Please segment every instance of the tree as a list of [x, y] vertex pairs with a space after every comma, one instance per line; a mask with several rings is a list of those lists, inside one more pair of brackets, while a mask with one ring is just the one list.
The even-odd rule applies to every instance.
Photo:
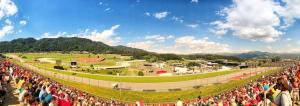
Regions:
[[138, 76], [144, 76], [144, 73], [141, 71], [139, 71], [138, 74]]
[[194, 62], [189, 62], [187, 65], [187, 67], [191, 67], [198, 66], [201, 64]]
[[271, 62], [276, 62], [280, 61], [280, 57], [278, 56], [275, 57], [271, 59], [273, 61]]

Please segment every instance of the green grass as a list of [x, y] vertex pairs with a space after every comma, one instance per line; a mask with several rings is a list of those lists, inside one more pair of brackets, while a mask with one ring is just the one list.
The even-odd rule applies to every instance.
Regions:
[[[96, 54], [98, 55], [92, 54], [86, 54], [72, 53], [66, 54], [60, 53], [50, 52], [48, 53], [12, 53], [10, 54], [15, 55], [21, 57], [25, 57], [27, 58], [22, 58], [28, 62], [34, 62], [35, 59], [40, 58], [50, 58], [54, 60], [60, 60], [64, 63], [66, 64], [70, 64], [71, 61], [77, 61], [78, 65], [83, 66], [90, 66], [92, 64], [97, 64], [101, 66], [110, 66], [115, 65], [116, 61], [120, 61], [128, 59], [130, 57], [126, 57], [114, 54]], [[98, 56], [105, 58], [106, 60], [101, 62], [91, 63], [87, 63], [81, 62], [77, 59], [82, 58], [93, 57], [93, 58], [97, 57]], [[124, 57], [124, 59], [121, 59], [121, 57]]]
[[[111, 81], [126, 82], [146, 83], [161, 82], [172, 82], [183, 81], [199, 79], [207, 78], [212, 77], [228, 74], [233, 73], [239, 72], [241, 70], [237, 69], [233, 69], [233, 70], [217, 72], [201, 74], [194, 75], [178, 76], [164, 76], [146, 77], [144, 76], [140, 77], [136, 76], [138, 77], [119, 76], [121, 77], [116, 76], [112, 76], [98, 75], [82, 73], [77, 73], [73, 76], [76, 76], [88, 78], [94, 79]], [[37, 67], [45, 70], [63, 74], [72, 75], [74, 72], [59, 70], [43, 67], [42, 64], [38, 64], [40, 65], [34, 65]]]
[[[126, 61], [130, 59], [130, 56], [123, 56], [115, 54], [90, 54], [70, 53], [67, 54], [52, 52], [49, 52], [45, 53], [9, 53], [4, 55], [14, 55], [20, 57], [25, 63], [29, 63], [33, 65], [34, 66], [39, 65], [43, 65], [43, 67], [48, 68], [46, 69], [53, 68], [54, 65], [57, 65], [54, 63], [49, 63], [43, 62], [43, 64], [39, 64], [41, 63], [35, 61], [36, 59], [43, 58], [48, 58], [53, 61], [60, 60], [62, 61], [62, 66], [68, 70], [78, 71], [87, 70], [92, 70], [88, 72], [86, 71], [87, 73], [100, 74], [107, 75], [111, 75], [108, 73], [112, 71], [110, 70], [94, 70], [90, 67], [91, 65], [104, 66], [112, 66], [116, 65], [116, 62], [121, 61]], [[80, 58], [89, 58], [89, 57], [93, 58], [97, 58], [98, 56], [104, 58], [105, 58], [105, 60], [100, 62], [84, 62], [80, 61]], [[75, 60], [80, 68], [76, 69], [71, 69], [70, 66], [70, 62]], [[132, 71], [127, 69], [129, 68], [125, 68], [125, 69], [118, 69], [122, 72], [124, 71], [124, 73], [122, 73], [120, 74], [126, 74], [126, 71]]]
[[[83, 72], [77, 71], [79, 72], [73, 71], [65, 71], [52, 69], [55, 64], [43, 63], [37, 63], [33, 61], [36, 60], [34, 59], [43, 57], [44, 58], [58, 58], [62, 60], [63, 62], [67, 61], [71, 61], [71, 58], [77, 57], [88, 57], [89, 55], [93, 56], [97, 56], [93, 54], [71, 54], [51, 53], [16, 53], [13, 55], [22, 56], [26, 56], [26, 59], [25, 64], [29, 64], [31, 65], [45, 70], [68, 75], [72, 75], [82, 77], [94, 79], [111, 81], [126, 82], [146, 83], [157, 82], [170, 82], [183, 81], [199, 79], [213, 77], [228, 74], [239, 72], [241, 70], [235, 69], [234, 69], [226, 71], [210, 73], [200, 74], [195, 75], [177, 76], [156, 76], [148, 77], [128, 76], [122, 76], [118, 77], [118, 76], [97, 75], [95, 74], [107, 74], [108, 72], [107, 70], [105, 71], [98, 70], [98, 72], [91, 70], [88, 73], [87, 70]], [[137, 74], [138, 70], [136, 69], [123, 69], [119, 71], [121, 71], [121, 75], [125, 75], [129, 74], [132, 75]], [[98, 54], [104, 57], [108, 58], [108, 60], [112, 60], [119, 55], [103, 54]], [[139, 63], [135, 63], [134, 65], [141, 64]], [[73, 74], [76, 73], [76, 75]]]
[[146, 92], [126, 91], [122, 91], [105, 88], [90, 86], [89, 85], [75, 82], [63, 80], [62, 79], [54, 78], [48, 75], [44, 75], [43, 73], [39, 73], [56, 81], [60, 83], [68, 86], [73, 87], [91, 94], [104, 98], [115, 98], [119, 100], [133, 103], [138, 100], [142, 99], [146, 103], [153, 103], [172, 102], [176, 101], [176, 99], [180, 97], [184, 100], [190, 100], [195, 98], [200, 95], [203, 96], [210, 96], [218, 94], [244, 85], [248, 83], [252, 80], [254, 80], [262, 76], [263, 75], [267, 75], [278, 72], [280, 70], [278, 69], [276, 70], [271, 70], [258, 75], [254, 76], [241, 80], [230, 81], [230, 82], [222, 84], [213, 85], [209, 86], [201, 87], [198, 89], [190, 90], [186, 91], [166, 92]]

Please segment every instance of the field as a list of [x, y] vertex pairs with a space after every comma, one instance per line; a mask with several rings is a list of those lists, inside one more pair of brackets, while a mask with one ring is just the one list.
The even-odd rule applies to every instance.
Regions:
[[[41, 74], [67, 86], [73, 87], [78, 89], [100, 97], [109, 99], [111, 98], [115, 98], [121, 101], [133, 103], [137, 100], [143, 99], [145, 103], [153, 103], [172, 102], [176, 101], [176, 99], [180, 97], [184, 100], [190, 100], [195, 98], [200, 95], [203, 96], [209, 96], [218, 94], [222, 92], [230, 90], [243, 85], [262, 76], [262, 75], [266, 75], [274, 73], [279, 70], [272, 70], [270, 71], [266, 71], [261, 74], [254, 76], [241, 80], [233, 80], [226, 83], [217, 84], [206, 86], [201, 86], [200, 88], [196, 89], [180, 91], [166, 92], [142, 92], [122, 90], [123, 91], [107, 88], [99, 87], [81, 83], [78, 83], [73, 81], [60, 79], [40, 72], [39, 70], [34, 72]], [[74, 74], [74, 72], [68, 71], [63, 71], [52, 69], [47, 69], [49, 71], [70, 75], [72, 75], [84, 77], [96, 79], [113, 81], [130, 82], [145, 82], [149, 83], [158, 82], [169, 82], [184, 81], [188, 80], [206, 78], [221, 75], [238, 72], [241, 70], [235, 70], [218, 72], [202, 74], [182, 76], [157, 77], [122, 77], [103, 75], [97, 75], [85, 73], [78, 73]], [[46, 69], [43, 64], [34, 65], [41, 69]], [[14, 60], [13, 62], [21, 65], [25, 65], [19, 61]], [[29, 61], [25, 64], [31, 64]]]
[[[16, 53], [12, 55], [18, 55], [16, 56], [20, 57], [28, 62], [36, 62], [34, 61], [42, 58], [54, 61], [55, 62], [56, 60], [60, 60], [62, 61], [62, 65], [67, 67], [68, 66], [69, 66], [71, 61], [75, 61], [77, 62], [79, 66], [85, 67], [89, 67], [91, 64], [95, 64], [103, 66], [111, 66], [116, 64], [116, 61], [123, 61], [131, 59], [129, 58], [131, 57], [111, 54], [86, 54], [72, 53], [68, 54], [58, 53], [53, 53], [49, 52], [51, 53]], [[56, 63], [46, 62], [44, 63], [54, 64]], [[104, 58], [106, 60], [104, 61], [99, 61]], [[99, 56], [99, 60], [98, 58]]]
[[[112, 54], [91, 54], [71, 53], [67, 54], [59, 53], [53, 53], [49, 52], [51, 53], [16, 53], [6, 54], [16, 56], [24, 61], [24, 63], [30, 64], [34, 66], [41, 66], [47, 69], [53, 69], [53, 66], [56, 66], [56, 60], [60, 60], [61, 61], [61, 65], [65, 70], [69, 70], [77, 72], [82, 72], [95, 74], [112, 75], [116, 75], [117, 72], [121, 72], [121, 75], [128, 75], [128, 76], [137, 74], [137, 71], [133, 69], [125, 68], [110, 70], [96, 70], [92, 68], [91, 69], [91, 65], [102, 67], [106, 67], [115, 66], [117, 62], [126, 61], [130, 60], [130, 56], [124, 56]], [[77, 66], [80, 66], [77, 68], [70, 68], [71, 64], [71, 62], [77, 62]]]
[[[45, 70], [63, 74], [76, 76], [94, 79], [111, 81], [124, 82], [148, 83], [159, 82], [169, 82], [184, 81], [198, 79], [213, 77], [227, 74], [239, 72], [241, 70], [237, 69], [234, 69], [226, 71], [217, 72], [200, 74], [191, 75], [179, 76], [169, 76], [159, 77], [133, 76], [118, 76], [104, 75], [100, 75], [98, 74], [102, 72], [104, 73], [106, 72], [102, 70], [97, 73], [92, 73], [96, 71], [90, 70], [89, 71], [91, 72], [84, 71], [86, 72], [78, 71], [70, 71], [58, 70], [51, 68], [56, 64], [52, 63], [38, 63], [34, 62], [36, 58], [42, 58], [40, 57], [47, 58], [57, 58], [61, 59], [63, 63], [66, 63], [72, 61], [71, 58], [75, 58], [74, 55], [78, 58], [87, 57], [90, 55], [88, 54], [70, 54], [50, 53], [45, 54], [43, 53], [28, 53], [20, 54], [22, 53], [12, 54], [14, 55], [21, 55], [26, 57], [27, 58], [22, 58], [24, 62], [22, 63], [27, 64], [28, 64]], [[114, 71], [118, 71], [122, 74], [125, 74], [136, 73], [140, 70], [134, 69], [123, 69], [121, 70], [112, 70]], [[115, 56], [117, 57], [117, 55], [104, 55], [109, 58], [111, 58]], [[119, 59], [113, 59], [114, 62], [122, 60], [122, 59], [117, 58]], [[107, 65], [111, 64], [111, 62], [106, 64]], [[13, 55], [11, 54], [5, 54], [8, 55]], [[84, 63], [78, 63], [81, 64], [86, 64]], [[93, 55], [91, 56], [95, 56], [97, 55]], [[134, 63], [137, 64], [139, 63]]]
[[[142, 99], [146, 103], [155, 103], [160, 102], [158, 103], [167, 102], [172, 102], [174, 103], [179, 97], [183, 99], [184, 100], [190, 100], [195, 98], [200, 95], [203, 96], [210, 96], [218, 94], [244, 85], [248, 83], [252, 80], [254, 80], [262, 76], [263, 75], [268, 75], [276, 72], [280, 70], [270, 70], [258, 75], [254, 76], [241, 80], [234, 80], [227, 83], [201, 87], [197, 89], [185, 91], [165, 92], [144, 92], [128, 91], [124, 91], [116, 90], [105, 88], [92, 86], [80, 83], [78, 83], [71, 81], [64, 80], [52, 77], [53, 76], [46, 75], [42, 73], [39, 73], [56, 81], [60, 83], [64, 84], [68, 86], [73, 87], [78, 89], [100, 97], [109, 99], [111, 98], [115, 98], [122, 101], [127, 102], [133, 103], [138, 100]], [[19, 64], [21, 63], [16, 62]]]

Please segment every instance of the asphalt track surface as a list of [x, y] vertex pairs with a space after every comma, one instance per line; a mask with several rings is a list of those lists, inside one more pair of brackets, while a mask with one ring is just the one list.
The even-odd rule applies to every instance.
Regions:
[[252, 76], [254, 76], [260, 73], [277, 68], [275, 67], [267, 67], [251, 68], [245, 69], [239, 72], [223, 75], [218, 76], [214, 77], [199, 79], [185, 81], [171, 82], [165, 82], [145, 83], [124, 82], [107, 81], [103, 80], [99, 80], [81, 77], [80, 77], [58, 73], [53, 72], [38, 68], [25, 63], [22, 63], [24, 67], [33, 71], [46, 75], [58, 78], [65, 80], [81, 83], [82, 83], [94, 86], [109, 88], [113, 88], [113, 85], [118, 84], [119, 88], [126, 90], [139, 91], [151, 91], [164, 92], [172, 90], [179, 90], [177, 89], [184, 90], [193, 89], [193, 87], [198, 86], [203, 86], [221, 83], [225, 83], [232, 80], [238, 80]]

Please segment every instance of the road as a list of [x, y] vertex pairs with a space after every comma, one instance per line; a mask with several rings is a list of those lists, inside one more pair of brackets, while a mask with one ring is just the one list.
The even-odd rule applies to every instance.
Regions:
[[54, 77], [66, 80], [82, 83], [94, 86], [96, 86], [108, 88], [112, 88], [112, 85], [118, 83], [120, 88], [125, 89], [123, 90], [143, 91], [153, 91], [163, 92], [168, 91], [171, 89], [180, 89], [182, 90], [193, 89], [193, 86], [204, 86], [219, 83], [225, 83], [237, 77], [243, 76], [246, 77], [253, 76], [265, 71], [275, 69], [275, 67], [271, 68], [266, 67], [256, 68], [251, 68], [235, 73], [224, 75], [213, 77], [201, 79], [191, 80], [186, 81], [170, 82], [147, 83], [143, 83], [123, 82], [119, 82], [109, 81], [99, 80], [68, 75], [53, 72], [38, 68], [25, 63], [23, 65], [24, 67], [37, 72]]

